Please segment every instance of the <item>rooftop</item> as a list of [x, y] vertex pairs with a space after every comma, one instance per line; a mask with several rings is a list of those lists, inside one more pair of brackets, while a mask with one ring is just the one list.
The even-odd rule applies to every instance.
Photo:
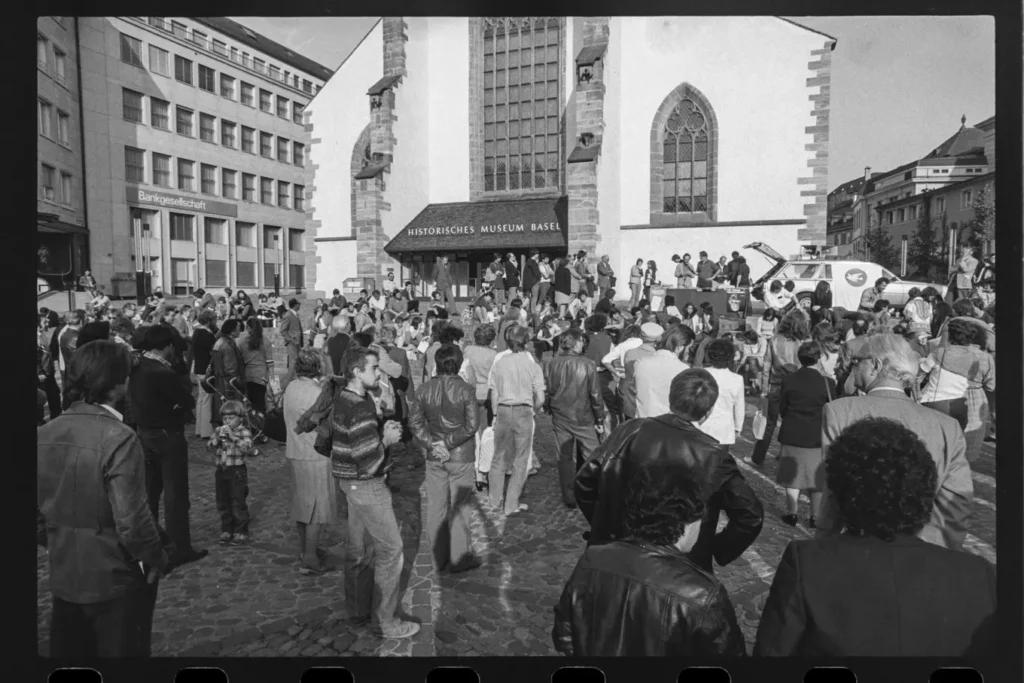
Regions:
[[306, 57], [295, 53], [288, 48], [226, 17], [191, 17], [196, 21], [220, 32], [243, 44], [259, 50], [271, 57], [316, 78], [326, 81], [333, 73], [330, 69]]
[[966, 127], [966, 117], [962, 117], [962, 126], [956, 133], [941, 144], [929, 154], [924, 157], [924, 159], [965, 156], [975, 154], [977, 150], [984, 150], [984, 133], [977, 128]]

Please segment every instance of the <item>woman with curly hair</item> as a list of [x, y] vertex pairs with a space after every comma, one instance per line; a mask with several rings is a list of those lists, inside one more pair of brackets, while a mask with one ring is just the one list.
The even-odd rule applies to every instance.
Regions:
[[821, 350], [821, 358], [816, 369], [826, 377], [834, 380], [836, 376], [835, 371], [839, 357], [840, 347], [838, 340], [838, 335], [833, 326], [828, 321], [823, 321], [813, 326], [811, 333], [811, 339], [818, 344]]
[[266, 395], [268, 382], [274, 375], [274, 362], [272, 345], [270, 340], [264, 333], [262, 325], [255, 316], [251, 316], [243, 322], [246, 330], [239, 338], [237, 344], [241, 351], [245, 366], [244, 371], [247, 395], [254, 408], [263, 415], [267, 412]]
[[775, 333], [768, 344], [761, 380], [762, 411], [766, 414], [767, 422], [764, 435], [756, 444], [751, 456], [743, 460], [756, 467], [762, 467], [778, 421], [781, 386], [784, 378], [801, 367], [796, 354], [802, 343], [810, 338], [810, 329], [808, 317], [802, 310], [797, 309], [786, 314], [779, 324]]
[[239, 319], [230, 318], [224, 321], [211, 353], [210, 372], [213, 376], [213, 381], [220, 394], [213, 394], [211, 408], [211, 424], [222, 425], [220, 413], [222, 402], [226, 400], [241, 400], [245, 384], [245, 359], [237, 343], [243, 324]]
[[843, 534], [820, 539], [791, 541], [783, 554], [762, 613], [754, 649], [754, 656], [840, 657], [873, 656], [907, 656], [930, 657], [988, 656], [998, 638], [994, 631], [996, 589], [994, 568], [983, 557], [930, 544], [918, 537], [932, 514], [938, 483], [937, 468], [926, 444], [906, 426], [888, 418], [868, 417], [851, 424], [831, 442], [824, 468], [827, 485], [846, 530]]
[[300, 572], [304, 574], [321, 574], [330, 569], [325, 563], [327, 553], [317, 546], [324, 525], [332, 523], [335, 517], [336, 494], [331, 467], [331, 458], [320, 454], [314, 448], [316, 432], [298, 434], [295, 429], [299, 419], [317, 400], [321, 392], [321, 368], [320, 355], [315, 349], [305, 348], [300, 350], [295, 363], [295, 378], [288, 385], [284, 393], [283, 410], [287, 430], [286, 455], [292, 470], [292, 495], [291, 518], [297, 525]]

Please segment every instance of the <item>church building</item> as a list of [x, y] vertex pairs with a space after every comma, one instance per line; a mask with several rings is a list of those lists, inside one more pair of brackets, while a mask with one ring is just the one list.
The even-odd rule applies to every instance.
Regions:
[[382, 17], [305, 109], [315, 175], [306, 230], [316, 246], [316, 291], [379, 286], [390, 271], [400, 281], [413, 280], [422, 295], [431, 292], [435, 258], [448, 254], [459, 300], [473, 297], [495, 252], [525, 258], [532, 248], [553, 256], [585, 250], [594, 259], [608, 254], [623, 292], [635, 260], [656, 261], [661, 281], [673, 281], [671, 255], [707, 251], [712, 260], [737, 250], [746, 256], [754, 278], [770, 264], [744, 246], [757, 240], [788, 256], [825, 243], [831, 58], [837, 40], [786, 19], [763, 17]]

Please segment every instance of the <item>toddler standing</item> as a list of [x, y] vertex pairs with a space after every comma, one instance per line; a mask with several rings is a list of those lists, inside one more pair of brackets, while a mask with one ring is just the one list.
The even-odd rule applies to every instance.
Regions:
[[253, 440], [251, 432], [243, 423], [244, 407], [241, 402], [232, 400], [224, 403], [220, 411], [223, 424], [215, 430], [208, 446], [216, 452], [216, 506], [221, 519], [221, 544], [246, 544], [249, 540], [249, 514], [246, 502], [248, 488], [246, 458], [253, 454]]

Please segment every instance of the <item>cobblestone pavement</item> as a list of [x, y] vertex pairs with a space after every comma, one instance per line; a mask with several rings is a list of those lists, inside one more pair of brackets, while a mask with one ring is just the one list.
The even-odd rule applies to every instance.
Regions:
[[[474, 548], [485, 561], [481, 568], [458, 576], [439, 576], [433, 571], [421, 529], [423, 467], [411, 468], [402, 454], [391, 481], [402, 489], [393, 498], [405, 545], [402, 612], [423, 624], [421, 632], [408, 641], [387, 640], [345, 625], [342, 571], [315, 577], [299, 575], [294, 526], [289, 522], [290, 472], [281, 445], [267, 444], [249, 466], [253, 545], [245, 548], [222, 548], [215, 543], [220, 528], [215, 508], [212, 459], [201, 442], [190, 436], [191, 519], [195, 546], [210, 549], [208, 558], [177, 570], [161, 582], [154, 624], [153, 656], [394, 656], [555, 655], [550, 638], [553, 607], [584, 546], [582, 535], [587, 526], [581, 513], [560, 504], [550, 419], [541, 415], [535, 437], [535, 451], [541, 462], [540, 472], [528, 480], [523, 499], [530, 510], [508, 519], [491, 507], [485, 494], [477, 494], [472, 502]], [[775, 568], [788, 541], [810, 536], [805, 526], [789, 527], [781, 522], [783, 494], [774, 482], [776, 443], [762, 472], [740, 463], [746, 477], [764, 503], [766, 518], [762, 534], [741, 558], [726, 567], [715, 567], [716, 575], [728, 587], [749, 649]], [[985, 444], [985, 451], [975, 466], [975, 503], [967, 549], [995, 561], [995, 465], [993, 444]], [[47, 652], [50, 599], [45, 551], [37, 556], [38, 594], [38, 637], [41, 655]], [[334, 565], [342, 566], [346, 525], [341, 517], [322, 540]], [[735, 447], [736, 460], [753, 450], [748, 437]], [[808, 519], [806, 502], [801, 502], [800, 521]]]

